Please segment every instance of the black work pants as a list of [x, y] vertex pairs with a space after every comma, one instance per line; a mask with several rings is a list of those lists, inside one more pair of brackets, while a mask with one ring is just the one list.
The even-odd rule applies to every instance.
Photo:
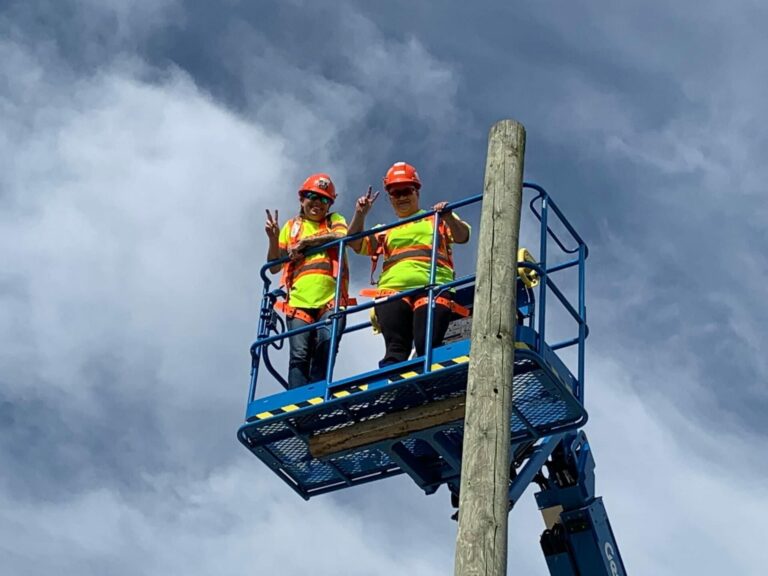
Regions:
[[[408, 302], [402, 299], [386, 302], [375, 306], [378, 321], [385, 343], [386, 349], [384, 358], [378, 363], [380, 367], [408, 360], [414, 343], [417, 355], [422, 356], [425, 351], [426, 328], [428, 305], [423, 305], [414, 311]], [[432, 346], [439, 346], [442, 342], [448, 327], [452, 313], [448, 307], [438, 304], [434, 308]], [[443, 294], [443, 299], [451, 296]]]

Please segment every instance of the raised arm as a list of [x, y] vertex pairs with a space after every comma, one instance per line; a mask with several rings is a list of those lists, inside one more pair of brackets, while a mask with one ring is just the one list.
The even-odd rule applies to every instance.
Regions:
[[[273, 218], [269, 210], [266, 210], [266, 214], [265, 231], [267, 235], [269, 243], [268, 247], [267, 260], [270, 261], [277, 259], [281, 257], [281, 253], [279, 245], [279, 237], [280, 229], [278, 221], [278, 211], [276, 210]], [[270, 267], [270, 272], [275, 273], [279, 272], [282, 268], [282, 265], [278, 264]]]
[[[367, 193], [356, 201], [355, 210], [354, 214], [349, 226], [348, 235], [353, 235], [362, 232], [365, 227], [365, 217], [372, 207], [373, 204], [379, 195], [379, 191], [373, 192], [372, 187], [369, 186]], [[362, 245], [363, 239], [357, 239], [348, 244], [355, 252], [359, 252]], [[369, 237], [371, 241], [374, 241], [373, 237]]]

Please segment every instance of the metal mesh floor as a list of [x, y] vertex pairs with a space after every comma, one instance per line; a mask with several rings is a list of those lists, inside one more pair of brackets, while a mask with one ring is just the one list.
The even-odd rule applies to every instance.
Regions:
[[[388, 381], [371, 386], [367, 390], [316, 405], [311, 405], [266, 419], [246, 422], [238, 433], [241, 442], [268, 465], [305, 498], [318, 494], [404, 472], [409, 473], [422, 488], [430, 491], [457, 474], [463, 431], [463, 420], [394, 440], [390, 440], [333, 454], [323, 459], [314, 458], [309, 451], [308, 438], [432, 402], [465, 395], [468, 363], [464, 362], [427, 374], [414, 375], [394, 382]], [[587, 413], [563, 383], [569, 381], [566, 375], [558, 375], [530, 350], [517, 350], [516, 354], [511, 425], [511, 440], [516, 443], [583, 426]]]

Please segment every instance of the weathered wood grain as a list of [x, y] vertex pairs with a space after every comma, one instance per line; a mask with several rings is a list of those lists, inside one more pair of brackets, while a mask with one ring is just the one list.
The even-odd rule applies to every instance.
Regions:
[[514, 342], [516, 318], [516, 266], [522, 197], [522, 182], [525, 142], [525, 128], [514, 120], [502, 120], [491, 128], [489, 139], [480, 230], [469, 371], [462, 465], [459, 522], [455, 561], [455, 576], [502, 576], [506, 574], [507, 550], [508, 491], [510, 456], [509, 429], [514, 358]]

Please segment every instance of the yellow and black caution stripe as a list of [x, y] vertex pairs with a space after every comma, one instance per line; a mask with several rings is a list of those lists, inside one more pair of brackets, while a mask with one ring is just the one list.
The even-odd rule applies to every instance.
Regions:
[[[437, 363], [433, 363], [431, 366], [431, 371], [433, 372], [456, 365], [465, 363], [469, 361], [469, 355], [464, 355], [455, 358]], [[388, 380], [391, 383], [401, 381], [405, 379], [420, 375], [422, 371], [410, 371], [395, 375], [390, 376]]]
[[[292, 412], [310, 406], [321, 404], [325, 401], [323, 397], [315, 397], [303, 401], [288, 405], [272, 410], [259, 413], [256, 415], [256, 419], [263, 420], [286, 413]], [[368, 384], [361, 385], [354, 385], [344, 389], [332, 393], [332, 398], [342, 398], [358, 392], [368, 390]]]
[[[467, 363], [470, 357], [467, 355], [462, 355], [449, 360], [431, 364], [431, 371], [433, 372], [459, 364]], [[421, 367], [418, 371], [414, 370], [391, 376], [388, 379], [389, 383], [393, 383], [422, 374]], [[528, 345], [522, 342], [515, 342], [515, 347], [519, 349], [529, 349]]]
[[[256, 419], [263, 420], [286, 413], [295, 411], [306, 407], [323, 403], [324, 399], [318, 396], [313, 398], [268, 411], [262, 412], [256, 415]], [[456, 365], [467, 363], [470, 357], [466, 354], [455, 358], [432, 364], [431, 371], [433, 372]], [[361, 385], [354, 385], [337, 391], [332, 393], [332, 398], [341, 398], [349, 396], [357, 392], [368, 390], [368, 384]], [[387, 383], [392, 383], [401, 381], [405, 379], [420, 375], [421, 371], [413, 370], [390, 376]], [[530, 348], [527, 344], [516, 342], [515, 345], [518, 348]]]

